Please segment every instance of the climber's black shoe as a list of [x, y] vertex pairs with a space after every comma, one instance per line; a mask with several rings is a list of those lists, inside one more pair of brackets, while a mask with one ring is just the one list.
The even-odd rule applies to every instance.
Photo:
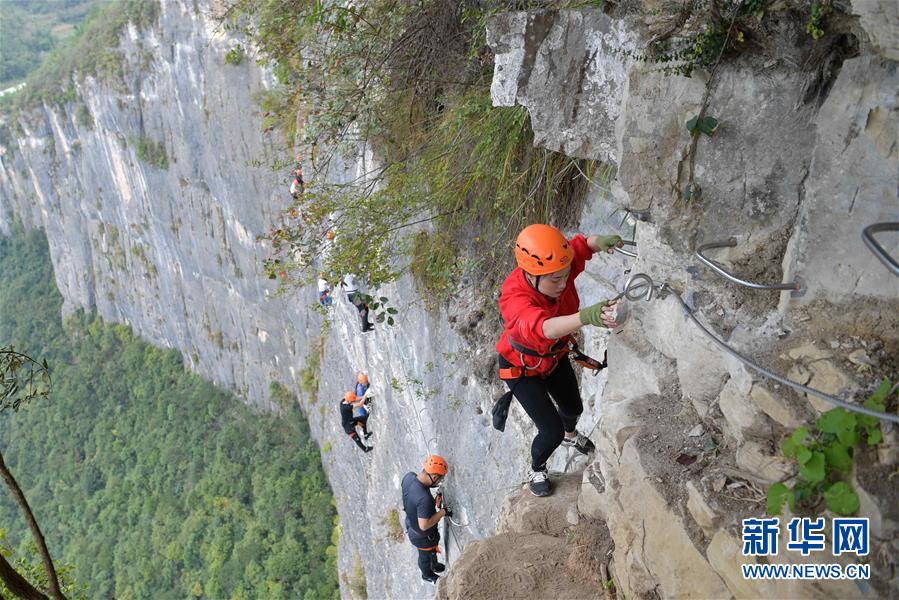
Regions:
[[537, 470], [533, 470], [530, 472], [528, 484], [531, 493], [539, 497], [543, 497], [551, 495], [552, 489], [545, 466], [543, 469]]
[[586, 455], [594, 451], [595, 447], [594, 443], [588, 438], [579, 432], [576, 432], [575, 436], [571, 438], [564, 437], [561, 446], [569, 448], [574, 448], [579, 452]]

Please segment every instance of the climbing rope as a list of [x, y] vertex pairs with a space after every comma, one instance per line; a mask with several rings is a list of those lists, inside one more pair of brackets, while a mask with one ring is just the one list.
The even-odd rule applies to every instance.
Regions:
[[[750, 359], [729, 346], [710, 331], [703, 325], [679, 295], [669, 288], [673, 295], [681, 305], [688, 317], [710, 338], [723, 349], [746, 365], [772, 380], [804, 393], [816, 396], [830, 403], [849, 411], [867, 415], [879, 419], [899, 424], [899, 415], [893, 415], [883, 412], [873, 410], [863, 406], [852, 404], [841, 399], [818, 390], [792, 381], [773, 372]], [[667, 283], [662, 285], [667, 288]]]
[[760, 365], [728, 345], [699, 321], [694, 312], [676, 291], [671, 288], [668, 283], [655, 284], [648, 275], [642, 273], [631, 276], [625, 285], [625, 290], [616, 297], [624, 296], [630, 300], [644, 299], [649, 301], [655, 292], [659, 299], [664, 299], [669, 293], [677, 299], [686, 314], [700, 329], [704, 333], [726, 352], [766, 377], [803, 393], [813, 395], [841, 408], [858, 413], [899, 424], [899, 415], [895, 415], [870, 409], [866, 407], [854, 404], [816, 389], [792, 381]]

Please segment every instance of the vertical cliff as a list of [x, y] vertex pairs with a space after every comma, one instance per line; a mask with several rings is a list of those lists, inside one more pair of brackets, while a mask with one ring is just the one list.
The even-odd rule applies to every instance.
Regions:
[[[272, 409], [267, 386], [275, 379], [298, 391], [332, 483], [341, 519], [340, 568], [344, 595], [357, 594], [365, 580], [370, 597], [425, 596], [434, 593], [418, 576], [413, 548], [396, 536], [399, 479], [431, 449], [450, 458], [452, 469], [447, 491], [465, 526], [450, 531], [451, 561], [466, 543], [494, 534], [505, 497], [523, 480], [533, 428], [517, 407], [503, 435], [490, 428], [490, 405], [501, 385], [492, 377], [495, 316], [480, 314], [472, 297], [457, 298], [452, 312], [428, 311], [408, 278], [381, 290], [399, 310], [398, 324], [361, 336], [356, 312], [339, 292], [325, 330], [311, 289], [279, 297], [260, 269], [267, 250], [256, 238], [270, 230], [287, 200], [286, 175], [268, 168], [285, 154], [279, 133], [265, 134], [254, 96], [270, 83], [250, 55], [237, 66], [223, 60], [238, 40], [219, 31], [209, 3], [163, 0], [157, 22], [146, 29], [126, 28], [120, 46], [125, 67], [122, 80], [79, 79], [75, 102], [37, 107], [17, 121], [20, 133], [0, 154], [0, 231], [15, 219], [46, 230], [66, 310], [94, 307], [107, 320], [126, 322], [150, 342], [179, 349], [190, 367], [263, 409]], [[597, 233], [620, 225], [622, 207], [631, 210], [639, 257], [634, 260], [618, 255], [596, 258], [578, 283], [584, 303], [608, 297], [631, 269], [671, 283], [731, 344], [826, 392], [862, 394], [881, 375], [897, 375], [897, 282], [861, 243], [860, 230], [875, 221], [897, 220], [896, 37], [869, 29], [872, 15], [849, 20], [834, 51], [817, 57], [792, 21], [772, 25], [761, 48], [722, 63], [710, 90], [700, 70], [691, 78], [667, 75], [633, 56], [655, 32], [636, 10], [611, 16], [599, 10], [507, 14], [492, 21], [488, 33], [497, 56], [493, 103], [527, 105], [539, 144], [571, 155], [603, 159], [618, 168], [610, 190], [597, 184], [587, 200], [578, 230]], [[580, 427], [598, 442], [597, 458], [584, 472], [578, 503], [581, 516], [606, 521], [615, 547], [611, 573], [625, 595], [760, 595], [763, 590], [733, 579], [736, 519], [763, 511], [758, 492], [789, 469], [774, 453], [781, 435], [823, 407], [770, 384], [711, 346], [670, 297], [632, 306], [632, 319], [620, 333], [586, 332], [584, 348], [594, 356], [609, 348], [609, 371], [581, 380], [586, 409]], [[896, 545], [896, 491], [877, 486], [896, 465], [895, 452], [868, 458], [854, 478], [879, 544]], [[373, 453], [362, 455], [339, 428], [336, 404], [359, 369], [373, 380]], [[714, 256], [745, 278], [767, 281], [802, 279], [804, 296], [738, 289], [698, 263], [693, 253], [699, 244], [735, 236], [739, 245]], [[693, 161], [702, 196], [687, 202], [676, 190], [684, 186], [691, 137], [684, 124], [700, 110], [707, 90], [709, 111], [721, 121], [714, 138], [701, 138]], [[335, 180], [349, 180], [366, 170], [351, 156], [330, 173]], [[559, 451], [549, 468], [580, 467]], [[863, 350], [877, 369], [848, 361], [856, 350]], [[299, 392], [301, 372], [317, 393]], [[682, 453], [697, 458], [691, 466], [675, 462]], [[837, 582], [831, 594], [858, 593]]]
[[[357, 313], [339, 293], [326, 330], [312, 289], [279, 296], [260, 265], [269, 250], [256, 238], [267, 233], [288, 201], [288, 174], [270, 166], [291, 157], [278, 130], [266, 134], [255, 96], [271, 83], [268, 71], [257, 66], [252, 50], [239, 65], [225, 63], [225, 54], [242, 41], [220, 29], [212, 3], [163, 0], [155, 23], [141, 29], [130, 23], [123, 31], [118, 50], [122, 76], [102, 79], [73, 72], [75, 100], [33, 107], [8, 126], [15, 133], [0, 151], [0, 231], [7, 232], [14, 221], [46, 230], [64, 310], [95, 309], [106, 320], [126, 323], [152, 343], [181, 350], [187, 366], [264, 410], [277, 410], [268, 395], [269, 383], [278, 380], [297, 392], [320, 447], [340, 513], [340, 572], [344, 594], [355, 594], [364, 584], [372, 597], [431, 594], [419, 577], [412, 547], [391, 537], [392, 516], [399, 507], [399, 480], [406, 471], [416, 469], [428, 449], [449, 455], [455, 469], [447, 491], [471, 525], [456, 532], [453, 550], [472, 539], [493, 533], [503, 498], [523, 477], [526, 449], [521, 423], [513, 423], [502, 437], [488, 426], [492, 394], [475, 373], [490, 370], [491, 346], [475, 348], [458, 332], [477, 327], [482, 317], [460, 311], [455, 330], [444, 313], [427, 312], [408, 278], [381, 290], [400, 311], [399, 325], [360, 336]], [[376, 398], [372, 423], [377, 451], [364, 457], [341, 431], [336, 405], [359, 369], [370, 373]], [[333, 182], [354, 179], [366, 171], [364, 151], [334, 163], [328, 176]], [[317, 395], [301, 390], [302, 373], [317, 384]], [[595, 406], [590, 407], [587, 418], [596, 420]]]

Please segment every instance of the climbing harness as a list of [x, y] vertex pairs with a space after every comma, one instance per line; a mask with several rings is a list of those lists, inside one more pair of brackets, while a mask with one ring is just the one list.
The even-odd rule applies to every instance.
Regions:
[[[549, 353], [541, 353], [520, 344], [509, 336], [508, 340], [513, 349], [519, 353], [519, 359], [523, 366], [515, 365], [499, 369], [499, 377], [503, 380], [512, 380], [539, 375], [538, 370], [544, 359], [550, 359], [557, 363], [563, 357], [570, 354], [575, 362], [585, 368], [593, 370], [595, 375], [606, 367], [605, 360], [601, 362], [588, 356], [580, 351], [574, 336], [569, 335], [562, 338], [551, 348]], [[540, 358], [535, 366], [527, 366], [525, 356]]]
[[895, 275], [899, 276], [899, 263], [896, 259], [889, 255], [885, 248], [879, 243], [875, 239], [873, 234], [885, 231], [899, 231], [899, 222], [883, 222], [870, 225], [863, 230], [862, 237], [865, 244], [886, 267]]

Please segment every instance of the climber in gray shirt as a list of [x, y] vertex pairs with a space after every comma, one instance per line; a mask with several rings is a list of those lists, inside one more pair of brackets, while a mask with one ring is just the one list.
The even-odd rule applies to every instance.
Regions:
[[419, 473], [409, 472], [402, 478], [402, 492], [403, 504], [406, 515], [405, 522], [407, 535], [410, 541], [418, 550], [418, 564], [424, 580], [434, 584], [437, 580], [437, 573], [445, 571], [445, 566], [437, 560], [440, 537], [437, 524], [443, 517], [451, 514], [447, 507], [440, 507], [440, 494], [436, 500], [431, 494], [430, 489], [438, 486], [448, 472], [448, 464], [441, 456], [429, 455], [424, 462], [423, 468]]

